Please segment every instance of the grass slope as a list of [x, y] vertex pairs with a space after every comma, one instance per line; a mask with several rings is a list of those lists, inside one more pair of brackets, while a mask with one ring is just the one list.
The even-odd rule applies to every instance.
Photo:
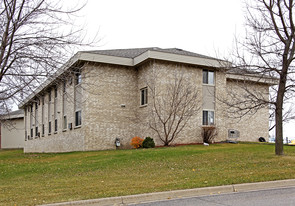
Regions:
[[0, 150], [0, 205], [32, 205], [75, 200], [108, 197], [171, 190], [252, 182], [295, 178], [295, 147], [285, 147], [285, 156], [279, 157], [274, 155], [274, 145], [260, 144], [218, 144], [207, 147], [200, 145], [150, 149], [83, 152], [76, 152], [61, 154], [25, 154], [20, 150]]

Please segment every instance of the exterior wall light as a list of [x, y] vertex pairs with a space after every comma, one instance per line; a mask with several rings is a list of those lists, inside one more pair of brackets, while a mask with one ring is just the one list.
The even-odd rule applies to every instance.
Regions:
[[120, 147], [120, 139], [118, 138], [116, 138], [115, 143], [116, 147]]

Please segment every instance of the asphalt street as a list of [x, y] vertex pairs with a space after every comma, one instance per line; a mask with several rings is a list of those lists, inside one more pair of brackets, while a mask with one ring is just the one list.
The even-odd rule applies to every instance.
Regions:
[[129, 205], [144, 206], [194, 206], [250, 206], [295, 206], [295, 187], [289, 187], [287, 188], [283, 188], [262, 190], [256, 191], [244, 192], [216, 195], [203, 196], [187, 198], [183, 198], [163, 201], [151, 202], [140, 204], [131, 204]]

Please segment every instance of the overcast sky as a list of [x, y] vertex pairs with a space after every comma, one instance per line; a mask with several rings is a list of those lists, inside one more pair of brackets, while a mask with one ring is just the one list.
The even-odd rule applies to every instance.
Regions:
[[123, 0], [89, 0], [82, 13], [80, 20], [85, 26], [84, 27], [88, 35], [93, 35], [98, 31], [98, 36], [102, 39], [99, 43], [99, 49], [136, 48], [145, 47], [178, 48], [206, 55], [216, 56], [217, 54], [222, 56], [232, 48], [232, 44], [235, 34], [244, 33], [243, 24], [244, 14], [242, 0], [212, 0], [208, 1], [200, 0]]
[[[101, 38], [96, 49], [111, 49], [134, 48], [149, 47], [172, 48], [178, 48], [201, 54], [207, 55], [220, 58], [227, 57], [231, 53], [235, 36], [240, 38], [245, 34], [244, 21], [245, 10], [243, 0], [212, 0], [208, 1], [202, 0], [104, 0], [88, 0], [87, 4], [79, 16], [77, 23], [82, 24], [88, 38], [92, 37], [97, 33], [98, 37]], [[295, 137], [293, 133], [293, 122], [285, 127], [284, 136]]]

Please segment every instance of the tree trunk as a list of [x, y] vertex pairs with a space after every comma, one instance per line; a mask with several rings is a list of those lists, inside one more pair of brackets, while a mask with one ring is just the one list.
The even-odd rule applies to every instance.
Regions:
[[285, 86], [286, 82], [285, 79], [287, 78], [281, 78], [279, 84], [276, 102], [275, 116], [276, 128], [275, 136], [276, 134], [275, 145], [275, 151], [276, 155], [281, 155], [285, 154], [283, 152], [283, 102], [285, 90]]
[[276, 130], [275, 135], [276, 135], [275, 140], [275, 151], [276, 155], [283, 155], [283, 131], [282, 114], [282, 109], [281, 109], [277, 107], [275, 113]]

